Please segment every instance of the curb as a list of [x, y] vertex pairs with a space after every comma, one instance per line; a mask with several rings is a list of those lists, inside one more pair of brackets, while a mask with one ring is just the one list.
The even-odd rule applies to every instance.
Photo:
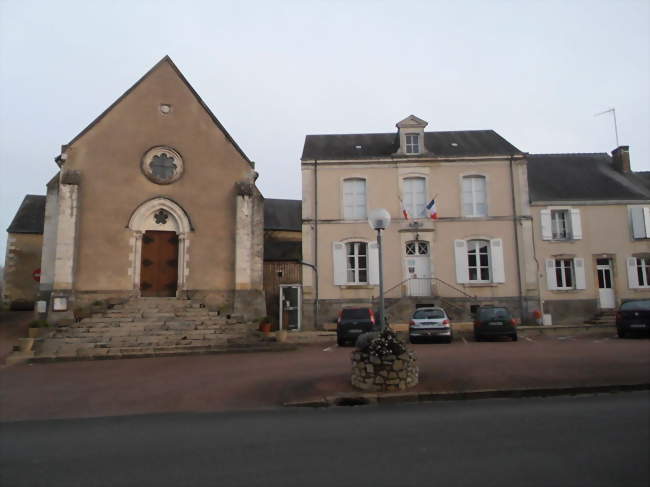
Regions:
[[606, 393], [650, 390], [650, 383], [643, 383], [639, 384], [622, 384], [591, 386], [574, 386], [554, 388], [535, 388], [507, 389], [503, 390], [491, 389], [468, 391], [460, 391], [385, 393], [339, 394], [311, 400], [288, 402], [282, 404], [286, 407], [309, 407], [314, 408], [348, 406], [358, 406], [409, 403], [442, 401], [469, 400], [496, 398], [546, 397], [572, 395]]

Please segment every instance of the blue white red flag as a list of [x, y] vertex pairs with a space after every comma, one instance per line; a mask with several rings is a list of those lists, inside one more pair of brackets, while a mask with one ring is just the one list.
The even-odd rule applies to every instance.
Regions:
[[403, 201], [401, 197], [397, 197], [399, 198], [401, 211], [404, 217], [404, 219], [408, 220], [409, 218], [408, 212], [407, 211], [403, 203]]
[[426, 206], [427, 211], [430, 218], [434, 220], [438, 218], [437, 207], [437, 205], [435, 199], [432, 199]]

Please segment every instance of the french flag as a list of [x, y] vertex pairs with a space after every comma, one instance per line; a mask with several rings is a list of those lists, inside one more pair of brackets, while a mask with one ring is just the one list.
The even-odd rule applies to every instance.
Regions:
[[434, 220], [438, 218], [437, 207], [437, 205], [435, 199], [432, 199], [426, 206], [426, 208], [430, 218]]
[[401, 211], [403, 215], [404, 219], [408, 220], [409, 218], [408, 212], [407, 211], [403, 203], [403, 201], [401, 197], [399, 197]]

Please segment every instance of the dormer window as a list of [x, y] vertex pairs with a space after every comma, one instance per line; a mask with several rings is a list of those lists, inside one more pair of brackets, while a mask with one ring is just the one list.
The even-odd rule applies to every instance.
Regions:
[[417, 154], [420, 152], [419, 145], [419, 134], [411, 133], [405, 134], [406, 150], [406, 154]]

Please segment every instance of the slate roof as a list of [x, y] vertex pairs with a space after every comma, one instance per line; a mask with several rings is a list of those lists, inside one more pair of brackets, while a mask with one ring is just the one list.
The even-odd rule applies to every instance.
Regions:
[[[331, 160], [379, 157], [383, 158], [390, 157], [399, 149], [399, 139], [397, 133], [377, 133], [373, 134], [343, 134], [321, 135], [307, 135], [303, 149], [302, 160], [324, 159]], [[424, 144], [429, 156], [442, 157], [507, 156], [522, 153], [493, 130], [473, 130], [469, 131], [424, 132]]]
[[10, 233], [37, 234], [43, 234], [46, 197], [39, 195], [26, 195], [6, 232]]
[[302, 241], [293, 242], [295, 241], [283, 241], [271, 239], [265, 240], [264, 245], [264, 261], [302, 261]]
[[274, 199], [265, 199], [264, 204], [264, 226], [265, 230], [278, 230], [301, 231], [302, 225], [302, 200]]
[[577, 153], [575, 154], [528, 154], [527, 159], [529, 189], [531, 202], [539, 201], [622, 200], [650, 200], [650, 188], [641, 176], [634, 173], [622, 174], [613, 167], [611, 155], [604, 153]]

